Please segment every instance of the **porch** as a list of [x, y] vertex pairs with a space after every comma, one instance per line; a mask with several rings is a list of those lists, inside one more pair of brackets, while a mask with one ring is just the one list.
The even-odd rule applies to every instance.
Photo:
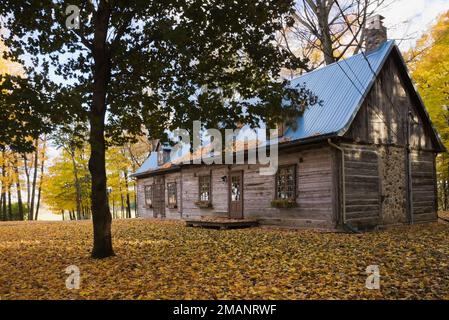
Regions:
[[187, 227], [196, 227], [216, 229], [224, 230], [229, 229], [239, 229], [255, 227], [259, 224], [257, 220], [253, 219], [237, 219], [214, 217], [203, 217], [199, 218], [191, 219], [186, 219], [185, 222]]

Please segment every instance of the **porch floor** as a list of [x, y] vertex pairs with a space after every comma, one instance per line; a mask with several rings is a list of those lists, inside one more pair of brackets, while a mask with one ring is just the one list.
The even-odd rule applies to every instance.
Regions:
[[186, 226], [189, 227], [216, 228], [214, 229], [237, 229], [254, 227], [258, 225], [258, 221], [253, 219], [240, 219], [220, 218], [216, 218], [204, 217], [206, 218], [185, 219]]

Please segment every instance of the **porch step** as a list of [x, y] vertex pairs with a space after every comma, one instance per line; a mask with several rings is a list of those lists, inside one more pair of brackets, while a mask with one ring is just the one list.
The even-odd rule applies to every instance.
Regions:
[[238, 219], [216, 218], [203, 218], [201, 219], [195, 219], [185, 220], [187, 227], [194, 227], [211, 228], [224, 230], [227, 229], [235, 229], [248, 228], [258, 226], [258, 221], [253, 219]]

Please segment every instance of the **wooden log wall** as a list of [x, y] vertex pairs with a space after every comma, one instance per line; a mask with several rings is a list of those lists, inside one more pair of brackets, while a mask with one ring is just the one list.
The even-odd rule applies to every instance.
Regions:
[[296, 201], [299, 207], [288, 209], [271, 208], [271, 201], [275, 199], [275, 176], [261, 176], [257, 166], [250, 166], [244, 173], [244, 217], [259, 219], [262, 224], [277, 225], [291, 227], [308, 227], [331, 228], [335, 226], [334, 215], [335, 217], [333, 198], [336, 190], [333, 186], [333, 152], [327, 145], [316, 149], [305, 150], [301, 152], [287, 153], [281, 153], [279, 157], [279, 165], [296, 165], [297, 195]]
[[436, 203], [437, 199], [436, 188], [435, 165], [435, 155], [431, 152], [420, 152], [416, 151], [411, 154], [412, 182], [412, 200], [413, 218], [414, 222], [429, 221], [437, 220], [436, 211], [437, 213]]
[[384, 67], [353, 122], [345, 137], [350, 139], [358, 143], [382, 145], [393, 145], [405, 147], [407, 143], [408, 112], [412, 113], [409, 142], [412, 149], [421, 150], [432, 150], [434, 147], [432, 142], [430, 133], [431, 129], [423, 120], [418, 111], [420, 107], [419, 103], [407, 90], [398, 68], [396, 60], [392, 55], [386, 62]]
[[351, 223], [356, 222], [364, 222], [367, 224], [378, 224], [380, 220], [381, 204], [381, 189], [379, 169], [379, 158], [375, 146], [343, 145], [345, 152], [345, 192], [346, 220]]
[[154, 180], [152, 176], [147, 178], [141, 178], [137, 179], [137, 215], [142, 218], [152, 218], [153, 216], [153, 209], [149, 207], [145, 204], [145, 186], [154, 184]]
[[[411, 201], [416, 222], [434, 220], [436, 214], [435, 197], [435, 180], [434, 152], [435, 146], [432, 140], [432, 134], [431, 127], [424, 121], [422, 107], [415, 94], [409, 90], [400, 69], [398, 56], [392, 55], [388, 59], [345, 137], [354, 142], [354, 146], [349, 149], [348, 160], [348, 170], [346, 180], [347, 188], [347, 215], [350, 220], [362, 221], [366, 220], [368, 225], [374, 223], [377, 218], [379, 225], [390, 225], [411, 221], [409, 203]], [[411, 164], [412, 192], [408, 192], [409, 166], [407, 156], [407, 142], [412, 150]], [[357, 160], [357, 155], [360, 151], [361, 160]]]
[[[167, 218], [176, 219], [180, 218], [187, 219], [206, 217], [228, 217], [229, 213], [228, 176], [231, 171], [243, 171], [243, 206], [244, 218], [257, 219], [263, 224], [276, 225], [288, 227], [307, 227], [334, 228], [337, 208], [333, 199], [337, 197], [337, 189], [333, 187], [334, 183], [333, 166], [333, 150], [326, 145], [320, 147], [291, 153], [283, 152], [279, 154], [279, 165], [296, 165], [297, 193], [298, 208], [284, 209], [271, 208], [271, 201], [275, 199], [275, 176], [259, 175], [259, 165], [240, 165], [192, 166], [183, 168], [181, 172], [165, 174], [165, 183], [177, 182], [178, 205], [176, 209], [166, 209]], [[212, 208], [206, 209], [199, 208], [196, 204], [199, 190], [198, 182], [201, 175], [211, 175], [212, 187]], [[138, 207], [140, 217], [153, 217], [153, 210], [145, 206], [144, 186], [153, 183], [153, 178], [138, 179], [139, 202]]]

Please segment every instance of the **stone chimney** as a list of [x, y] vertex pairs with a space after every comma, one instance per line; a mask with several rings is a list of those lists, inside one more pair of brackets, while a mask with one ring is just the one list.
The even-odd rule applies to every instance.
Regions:
[[388, 40], [387, 35], [387, 30], [383, 23], [384, 17], [380, 15], [376, 15], [367, 19], [365, 33], [366, 52], [370, 52], [375, 50], [383, 43]]

